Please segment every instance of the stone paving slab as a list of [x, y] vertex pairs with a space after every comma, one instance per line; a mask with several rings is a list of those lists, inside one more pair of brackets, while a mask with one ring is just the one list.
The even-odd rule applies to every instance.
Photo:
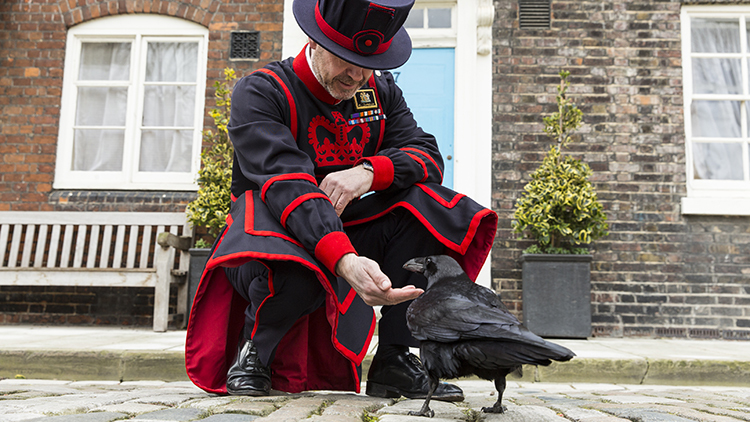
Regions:
[[750, 387], [722, 386], [696, 386], [632, 385], [589, 383], [545, 383], [520, 380], [508, 382], [503, 402], [508, 410], [503, 414], [483, 414], [480, 408], [494, 404], [497, 395], [492, 382], [476, 380], [461, 380], [456, 383], [464, 390], [466, 400], [458, 403], [432, 402], [431, 407], [436, 413], [432, 419], [408, 415], [409, 411], [418, 410], [422, 405], [422, 400], [372, 398], [362, 394], [339, 392], [310, 392], [291, 394], [277, 392], [267, 397], [247, 397], [221, 396], [206, 393], [187, 382], [139, 381], [135, 382], [71, 381], [7, 379], [0, 381], [0, 422], [107, 422], [123, 420], [141, 422], [243, 422], [248, 421], [271, 422], [298, 421], [321, 422], [456, 422], [521, 422], [621, 422], [750, 421]]

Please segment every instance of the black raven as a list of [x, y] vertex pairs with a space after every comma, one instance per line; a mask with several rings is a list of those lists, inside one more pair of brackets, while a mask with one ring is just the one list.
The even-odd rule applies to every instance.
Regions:
[[423, 274], [428, 280], [426, 291], [411, 303], [407, 310], [407, 324], [413, 336], [420, 341], [420, 353], [423, 364], [429, 375], [430, 390], [420, 411], [410, 414], [431, 417], [435, 414], [429, 407], [431, 396], [441, 378], [456, 378], [473, 374], [487, 380], [493, 380], [498, 393], [497, 402], [491, 407], [486, 407], [481, 410], [488, 413], [503, 413], [506, 409], [501, 403], [506, 384], [505, 375], [521, 370], [522, 364], [549, 365], [551, 360], [567, 361], [576, 356], [571, 350], [545, 340], [526, 329], [501, 301], [495, 292], [471, 281], [454, 259], [446, 255], [413, 258], [404, 265], [405, 269]]

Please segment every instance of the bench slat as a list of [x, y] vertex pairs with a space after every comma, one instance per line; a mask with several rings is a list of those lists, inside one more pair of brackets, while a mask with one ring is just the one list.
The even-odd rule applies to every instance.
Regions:
[[23, 239], [23, 249], [21, 261], [21, 267], [28, 267], [29, 265], [35, 232], [36, 225], [27, 225], [26, 228]]
[[91, 230], [90, 238], [88, 246], [86, 268], [95, 268], [96, 259], [98, 246], [100, 227], [99, 225], [92, 225]]
[[17, 265], [18, 254], [20, 246], [20, 242], [22, 233], [22, 225], [17, 223], [14, 227], [14, 231], [13, 236], [11, 242], [11, 246], [9, 255], [8, 266], [10, 268], [15, 268]]
[[78, 225], [78, 234], [76, 240], [74, 252], [73, 265], [74, 268], [81, 268], [82, 266], [84, 250], [85, 250], [85, 242], [87, 231], [87, 226], [83, 224]]
[[7, 241], [9, 233], [10, 225], [8, 224], [3, 224], [0, 227], [0, 268], [5, 263], [3, 262], [7, 248]]
[[43, 261], [46, 244], [46, 241], [48, 229], [48, 225], [40, 225], [37, 239], [37, 246], [35, 252], [34, 267], [40, 268], [43, 267], [44, 262]]
[[138, 238], [138, 226], [133, 224], [130, 228], [130, 238], [128, 244], [127, 256], [126, 263], [126, 268], [135, 268], [136, 249], [138, 244], [137, 240]]
[[139, 264], [139, 268], [146, 268], [148, 264], [148, 259], [150, 255], [151, 243], [151, 232], [152, 234], [151, 225], [144, 227], [142, 246], [140, 260]]
[[0, 269], [0, 275], [3, 285], [39, 285], [62, 286], [94, 286], [117, 287], [152, 287], [156, 286], [157, 275], [154, 269], [131, 271], [117, 271], [105, 270], [107, 271], [73, 269], [50, 271], [35, 271], [31, 269], [18, 269], [12, 270]]
[[52, 226], [52, 231], [49, 250], [47, 265], [48, 268], [52, 268], [56, 267], [57, 263], [57, 254], [60, 236], [61, 226], [57, 224]]
[[107, 225], [104, 230], [102, 242], [102, 250], [101, 254], [99, 268], [107, 268], [110, 251], [113, 227], [111, 225]]
[[66, 224], [65, 228], [62, 251], [61, 257], [59, 265], [60, 268], [68, 268], [69, 266], [70, 255], [72, 243], [74, 226], [71, 224]]
[[124, 240], [126, 227], [123, 225], [118, 225], [117, 228], [114, 253], [114, 258], [112, 266], [114, 268], [120, 268], [122, 263], [122, 259]]

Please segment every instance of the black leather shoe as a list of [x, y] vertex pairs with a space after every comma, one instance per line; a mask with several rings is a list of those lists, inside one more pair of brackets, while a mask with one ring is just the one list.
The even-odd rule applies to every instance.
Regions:
[[256, 396], [266, 396], [270, 394], [271, 386], [271, 375], [270, 368], [262, 365], [258, 357], [257, 350], [252, 341], [243, 338], [238, 346], [238, 352], [235, 361], [228, 371], [226, 387], [229, 394], [233, 395]]
[[[418, 357], [408, 351], [408, 347], [398, 346], [379, 346], [378, 351], [374, 357], [368, 373], [366, 392], [368, 396], [387, 398], [398, 398], [402, 396], [412, 399], [425, 399], [429, 390], [429, 382], [427, 373]], [[436, 400], [455, 402], [464, 400], [463, 391], [456, 385], [445, 383], [440, 383], [432, 398]]]

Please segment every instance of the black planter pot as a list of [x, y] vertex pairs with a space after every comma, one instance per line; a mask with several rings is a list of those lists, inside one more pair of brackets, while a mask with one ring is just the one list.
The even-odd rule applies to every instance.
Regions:
[[543, 337], [570, 338], [588, 338], [591, 334], [591, 302], [590, 267], [593, 255], [525, 254], [521, 256], [522, 266], [522, 292], [524, 325], [532, 332]]
[[211, 252], [210, 248], [189, 248], [190, 259], [188, 273], [188, 316], [192, 307], [193, 299], [197, 291], [197, 289], [201, 276]]

